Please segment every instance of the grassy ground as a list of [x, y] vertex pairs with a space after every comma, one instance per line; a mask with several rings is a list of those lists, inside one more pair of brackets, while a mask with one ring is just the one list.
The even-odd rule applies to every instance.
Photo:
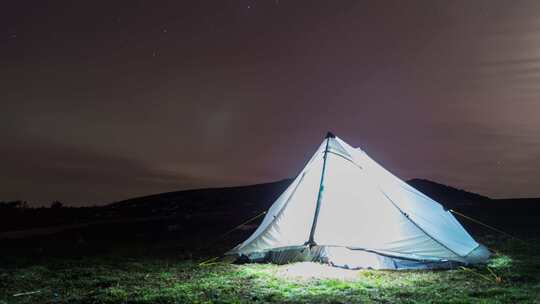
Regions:
[[488, 239], [481, 240], [488, 245], [501, 251], [487, 266], [472, 269], [459, 269], [447, 271], [409, 271], [405, 272], [364, 270], [356, 271], [336, 271], [336, 278], [332, 277], [330, 270], [318, 265], [306, 265], [312, 270], [325, 272], [325, 279], [301, 276], [294, 264], [281, 266], [262, 264], [234, 265], [226, 263], [217, 263], [201, 266], [194, 260], [169, 257], [155, 257], [118, 252], [75, 258], [53, 258], [34, 261], [20, 257], [4, 259], [0, 269], [0, 303], [221, 303], [257, 302], [264, 303], [302, 302], [307, 303], [460, 303], [540, 303], [540, 260], [537, 249], [515, 241]]

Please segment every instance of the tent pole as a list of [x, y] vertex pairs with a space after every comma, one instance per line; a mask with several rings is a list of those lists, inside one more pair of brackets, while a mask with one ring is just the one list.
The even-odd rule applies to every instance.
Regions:
[[310, 247], [317, 245], [314, 240], [314, 235], [318, 218], [322, 196], [324, 189], [324, 180], [326, 168], [328, 151], [329, 147], [329, 143], [330, 139], [336, 137], [329, 131], [326, 136], [326, 144], [323, 157], [323, 164], [320, 182], [315, 212], [310, 232], [309, 240], [304, 244]]

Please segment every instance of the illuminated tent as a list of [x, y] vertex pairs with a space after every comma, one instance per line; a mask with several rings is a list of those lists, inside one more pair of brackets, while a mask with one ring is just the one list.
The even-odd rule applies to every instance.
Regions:
[[490, 254], [486, 247], [476, 242], [452, 215], [438, 203], [391, 174], [360, 149], [355, 149], [329, 132], [326, 138], [297, 177], [272, 205], [258, 229], [246, 240], [231, 250], [227, 254], [236, 256], [241, 260], [253, 262], [271, 262], [280, 264], [301, 261], [316, 261], [347, 268], [402, 269], [418, 269], [451, 268], [461, 265], [485, 263]]

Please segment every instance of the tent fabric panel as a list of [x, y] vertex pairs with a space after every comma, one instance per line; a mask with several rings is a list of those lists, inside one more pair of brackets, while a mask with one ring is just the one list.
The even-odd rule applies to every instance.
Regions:
[[315, 210], [316, 199], [319, 189], [321, 170], [322, 172], [323, 154], [324, 146], [321, 145], [306, 167], [301, 172], [295, 180], [278, 200], [274, 204], [264, 218], [262, 223], [250, 238], [232, 250], [231, 253], [239, 252], [243, 253], [251, 251], [258, 251], [272, 248], [302, 245], [307, 241], [311, 227]]
[[[413, 221], [435, 239], [461, 256], [465, 256], [478, 245], [451, 213], [445, 210], [441, 205], [400, 180], [391, 175], [382, 178], [380, 174], [388, 172], [374, 161], [370, 159], [364, 163], [366, 167], [380, 182], [381, 190], [404, 212], [409, 215], [410, 219]], [[374, 173], [378, 171], [381, 173]]]
[[436, 242], [417, 227], [394, 206], [387, 199], [369, 177], [364, 170], [357, 166], [353, 166], [345, 159], [329, 153], [327, 161], [327, 169], [320, 211], [315, 238], [315, 242], [319, 245], [326, 245], [350, 247], [357, 247], [374, 250], [381, 250], [393, 252], [398, 252], [403, 255], [428, 256], [445, 258], [457, 256], [450, 251]]
[[376, 182], [378, 188], [402, 211], [407, 214], [410, 219], [435, 240], [451, 250], [458, 255], [465, 256], [478, 245], [454, 217], [451, 213], [446, 211], [441, 205], [398, 178], [381, 166], [360, 149], [356, 149], [339, 139], [337, 139], [353, 158], [357, 164], [363, 168], [370, 179]]

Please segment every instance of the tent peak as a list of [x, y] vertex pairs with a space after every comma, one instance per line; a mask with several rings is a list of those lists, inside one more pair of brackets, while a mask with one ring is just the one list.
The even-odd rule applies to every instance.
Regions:
[[326, 138], [335, 138], [336, 137], [332, 132], [328, 131], [325, 137]]

